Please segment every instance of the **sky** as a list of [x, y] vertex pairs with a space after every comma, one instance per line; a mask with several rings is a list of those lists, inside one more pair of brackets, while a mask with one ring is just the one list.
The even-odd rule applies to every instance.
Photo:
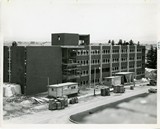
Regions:
[[117, 41], [120, 39], [128, 41], [131, 39], [135, 42], [148, 43], [156, 43], [158, 34], [157, 26], [158, 6], [158, 0], [3, 0], [1, 7], [2, 7], [1, 17], [2, 21], [2, 25], [3, 39], [6, 41], [51, 41], [51, 33], [69, 33], [90, 34], [91, 42], [101, 42], [103, 43], [108, 42], [109, 39]]

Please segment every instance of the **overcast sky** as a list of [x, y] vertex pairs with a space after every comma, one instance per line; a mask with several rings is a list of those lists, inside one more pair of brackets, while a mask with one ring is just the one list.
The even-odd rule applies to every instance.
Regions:
[[136, 42], [139, 41], [142, 43], [148, 43], [152, 42], [156, 43], [157, 39], [157, 12], [157, 4], [158, 0], [3, 0], [2, 13], [3, 36], [5, 41], [51, 41], [51, 33], [71, 33], [90, 34], [91, 42], [108, 42], [109, 39], [113, 39], [117, 42], [119, 39], [128, 40], [132, 39]]

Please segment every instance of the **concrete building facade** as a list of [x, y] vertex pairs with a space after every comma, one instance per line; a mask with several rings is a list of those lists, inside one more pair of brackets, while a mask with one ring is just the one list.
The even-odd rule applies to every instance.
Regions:
[[[100, 44], [96, 45], [92, 44], [92, 46], [89, 41], [90, 41], [90, 36], [88, 35], [68, 34], [63, 34], [59, 33], [61, 34], [52, 34], [52, 46], [60, 45], [62, 48], [62, 55], [66, 55], [62, 58], [65, 60], [72, 61], [67, 64], [71, 66], [77, 66], [72, 68], [74, 69], [69, 68], [68, 71], [71, 70], [76, 69], [75, 73], [76, 77], [72, 75], [72, 80], [69, 75], [67, 79], [62, 81], [79, 81], [80, 85], [92, 85], [94, 82], [102, 84], [103, 83], [103, 79], [104, 77], [113, 76], [115, 73], [120, 72], [134, 72], [136, 77], [134, 78], [139, 79], [145, 76], [145, 46], [135, 45], [118, 45]], [[58, 39], [64, 41], [62, 42], [59, 41], [59, 44], [56, 43]], [[65, 57], [67, 55], [71, 55], [70, 54], [75, 56], [73, 57], [69, 56]], [[73, 40], [71, 39], [67, 39], [67, 38], [71, 38], [72, 36]], [[57, 37], [57, 40], [53, 39]], [[62, 63], [63, 65], [63, 61], [62, 59]], [[64, 73], [63, 76], [65, 76]], [[66, 42], [65, 41], [66, 38]]]
[[102, 84], [104, 77], [113, 76], [118, 72], [135, 72], [135, 78], [139, 79], [145, 76], [145, 46], [129, 45], [120, 45], [98, 44], [99, 45], [90, 44], [90, 35], [85, 35], [62, 33], [55, 33], [51, 35], [51, 46], [28, 46], [24, 47], [20, 46], [4, 47], [4, 82], [16, 83], [20, 84], [22, 88], [22, 92], [25, 94], [34, 94], [47, 91], [47, 85], [57, 84], [63, 82], [78, 82], [82, 86], [89, 86], [95, 83], [94, 82]]

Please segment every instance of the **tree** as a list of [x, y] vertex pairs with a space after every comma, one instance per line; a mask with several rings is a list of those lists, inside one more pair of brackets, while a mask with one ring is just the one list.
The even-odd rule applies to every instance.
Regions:
[[126, 42], [125, 39], [122, 45], [126, 45]]
[[12, 46], [17, 46], [17, 42], [15, 41], [13, 41], [12, 44]]
[[119, 39], [118, 45], [122, 45], [123, 44], [122, 39]]
[[137, 45], [140, 46], [140, 42], [138, 41]]
[[157, 48], [154, 49], [152, 45], [151, 46], [150, 50], [148, 50], [147, 57], [147, 61], [146, 66], [149, 68], [157, 69]]
[[115, 43], [113, 39], [111, 43], [113, 46]]
[[132, 42], [132, 38], [129, 42], [129, 45], [134, 45], [133, 40]]
[[108, 43], [111, 43], [111, 40], [109, 40]]

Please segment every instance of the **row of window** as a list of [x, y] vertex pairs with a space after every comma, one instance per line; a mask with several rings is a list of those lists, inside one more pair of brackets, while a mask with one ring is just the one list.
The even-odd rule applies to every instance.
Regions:
[[121, 52], [123, 53], [127, 53], [127, 49], [122, 49]]
[[[87, 60], [77, 60], [77, 63], [82, 64], [80, 65], [85, 66], [89, 64], [89, 61]], [[98, 59], [95, 59], [91, 60], [91, 62], [92, 66], [94, 64], [99, 64], [100, 62], [100, 60]], [[110, 63], [110, 59], [106, 58], [104, 59], [103, 60], [104, 65], [106, 63]], [[119, 62], [119, 58], [113, 58], [112, 61], [113, 63], [118, 62]], [[121, 60], [122, 62], [126, 62], [127, 60], [127, 58], [126, 57], [122, 57]], [[132, 61], [136, 58], [133, 57], [130, 57], [129, 60]], [[142, 59], [142, 57], [137, 57], [138, 60]]]
[[96, 71], [95, 69], [91, 69], [91, 74], [95, 74], [95, 72], [98, 73], [100, 73], [100, 69], [96, 68]]
[[96, 55], [100, 54], [100, 51], [98, 50], [91, 50], [91, 55]]
[[95, 83], [99, 82], [101, 80], [98, 78], [94, 79], [96, 80], [92, 79], [91, 82], [92, 83], [94, 83], [95, 80]]
[[138, 47], [137, 52], [141, 52], [142, 50], [143, 49], [139, 48]]
[[[89, 54], [89, 50], [77, 50], [77, 55], [88, 55]], [[100, 54], [100, 50], [96, 49], [98, 50], [91, 50], [91, 54], [94, 55]], [[108, 49], [103, 49], [103, 54], [109, 54], [110, 52], [110, 50]], [[119, 53], [119, 49], [114, 49], [113, 48], [112, 53]], [[122, 49], [121, 51], [122, 53], [126, 53], [127, 51], [127, 49]], [[141, 52], [142, 50], [143, 49], [139, 48], [138, 47], [137, 52]], [[130, 51], [131, 52], [135, 52], [135, 49], [131, 48]]]
[[134, 60], [135, 58], [134, 57], [130, 57], [129, 60]]
[[81, 64], [83, 66], [88, 65], [89, 61], [87, 60], [77, 60], [77, 63]]
[[112, 62], [119, 62], [119, 58], [114, 58], [113, 57]]
[[102, 72], [109, 72], [110, 70], [110, 68], [102, 68]]
[[130, 64], [129, 67], [130, 68], [134, 68], [134, 64]]
[[143, 74], [143, 72], [141, 71], [137, 71], [137, 75]]
[[104, 49], [103, 52], [103, 54], [109, 54], [110, 52], [110, 50], [108, 49]]
[[91, 59], [91, 64], [99, 64], [100, 62], [100, 60], [98, 59], [93, 59], [92, 61]]
[[116, 71], [119, 70], [119, 67], [112, 67], [112, 71]]
[[89, 51], [90, 50], [77, 50], [77, 55], [88, 55]]
[[142, 67], [142, 64], [137, 64], [137, 67]]
[[81, 85], [84, 85], [88, 84], [88, 80], [84, 80], [86, 81], [81, 81]]
[[141, 60], [143, 58], [141, 56], [137, 56], [137, 60]]
[[123, 62], [127, 61], [127, 58], [126, 57], [122, 57], [121, 60]]
[[110, 59], [106, 59], [108, 58], [104, 59], [103, 58], [103, 63], [109, 63], [110, 61]]
[[[89, 54], [89, 50], [78, 50], [77, 52], [77, 56], [84, 55], [88, 55]], [[98, 50], [91, 50], [91, 55], [99, 55], [100, 53], [100, 51]], [[103, 52], [103, 54], [109, 54], [110, 52], [110, 50], [104, 49]], [[116, 52], [118, 55], [119, 51], [118, 49], [115, 49], [111, 51], [115, 54]], [[121, 52], [123, 53], [127, 53], [127, 49], [122, 49]], [[130, 52], [135, 52], [135, 50], [134, 49], [130, 49]], [[137, 52], [141, 52], [141, 49], [137, 49]]]
[[113, 49], [112, 52], [115, 53], [119, 53], [119, 50], [117, 49]]
[[81, 75], [83, 76], [88, 75], [88, 70], [82, 70]]
[[121, 69], [123, 70], [128, 68], [126, 66], [122, 66]]
[[[97, 70], [92, 69], [91, 72], [91, 74], [95, 74], [96, 71], [96, 75], [98, 73], [100, 73], [100, 69], [95, 69]], [[88, 70], [83, 70], [81, 73], [82, 76], [86, 76], [85, 75], [87, 76], [88, 74]], [[110, 70], [110, 68], [102, 68], [102, 72], [109, 72]], [[119, 67], [112, 67], [112, 71], [116, 71], [119, 70]], [[121, 68], [122, 70], [127, 69], [127, 66], [121, 66]], [[129, 66], [130, 69], [134, 68], [134, 64], [132, 65]], [[141, 65], [137, 65], [137, 67], [141, 67]]]

